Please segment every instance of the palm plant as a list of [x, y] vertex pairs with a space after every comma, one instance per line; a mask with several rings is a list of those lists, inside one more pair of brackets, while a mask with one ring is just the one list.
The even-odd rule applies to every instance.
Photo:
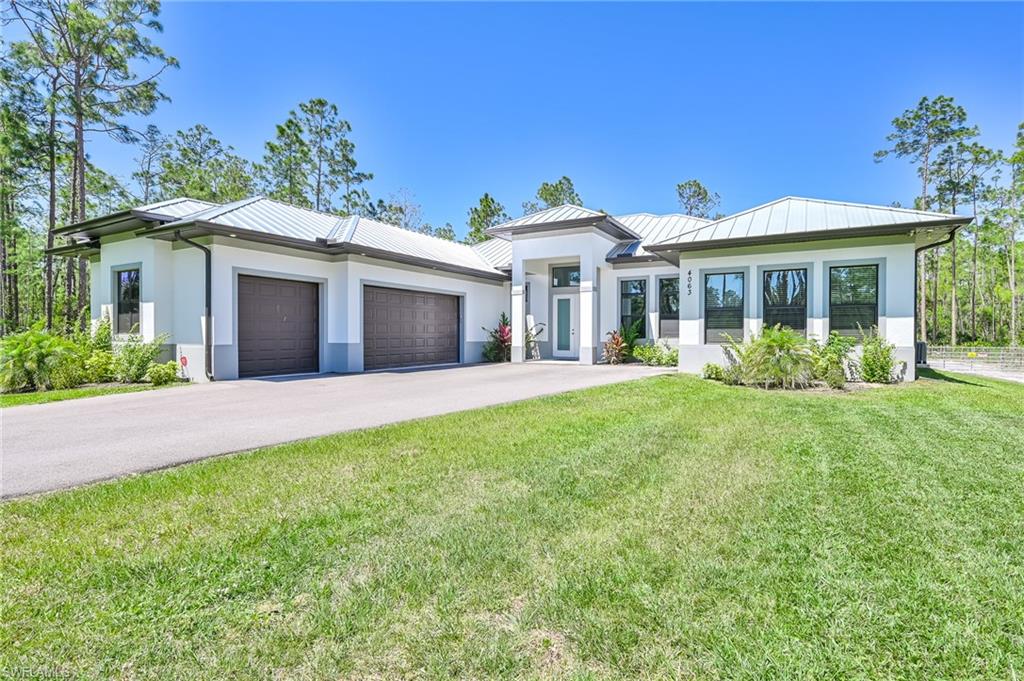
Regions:
[[814, 377], [814, 356], [811, 346], [803, 336], [780, 325], [764, 328], [760, 336], [753, 338], [748, 343], [740, 343], [730, 338], [727, 347], [731, 355], [730, 360], [739, 382], [771, 388], [776, 387], [792, 389], [807, 387]]

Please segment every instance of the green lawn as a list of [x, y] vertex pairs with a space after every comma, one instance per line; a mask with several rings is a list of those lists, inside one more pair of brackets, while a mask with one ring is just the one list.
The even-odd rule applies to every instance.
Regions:
[[0, 668], [54, 669], [85, 678], [275, 679], [433, 677], [965, 678], [1019, 679], [1024, 672], [1024, 385], [933, 373], [917, 383], [842, 394], [762, 392], [673, 375], [282, 446], [0, 506]]
[[[0, 394], [0, 408], [4, 408], [32, 404], [36, 404], [120, 393], [126, 393], [150, 390], [158, 388], [150, 384], [122, 384], [110, 383], [69, 389], [16, 393], [6, 393]], [[160, 387], [171, 387], [177, 385], [186, 385], [183, 383]]]

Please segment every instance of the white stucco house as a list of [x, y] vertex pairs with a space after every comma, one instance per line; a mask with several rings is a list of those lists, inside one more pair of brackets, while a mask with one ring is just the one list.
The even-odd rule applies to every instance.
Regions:
[[815, 338], [876, 326], [908, 364], [907, 380], [914, 378], [915, 252], [947, 241], [968, 217], [877, 206], [788, 197], [715, 221], [677, 214], [613, 216], [573, 205], [552, 208], [491, 228], [492, 239], [474, 246], [445, 241], [361, 217], [338, 217], [256, 197], [220, 206], [184, 197], [144, 206], [61, 228], [70, 243], [52, 252], [87, 256], [91, 263], [93, 319], [109, 316], [118, 335], [137, 328], [147, 340], [166, 334], [168, 354], [177, 358], [194, 381], [302, 373], [349, 372], [480, 361], [482, 345], [503, 311], [512, 318], [513, 362], [527, 361], [523, 331], [536, 328], [538, 356], [590, 364], [601, 360], [601, 342], [609, 331], [638, 321], [643, 338], [679, 346], [681, 371], [698, 372], [705, 362], [722, 362], [723, 333], [736, 338], [757, 334], [763, 325], [781, 323]]

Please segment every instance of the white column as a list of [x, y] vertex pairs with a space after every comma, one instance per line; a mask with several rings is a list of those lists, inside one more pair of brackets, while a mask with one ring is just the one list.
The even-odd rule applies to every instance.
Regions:
[[599, 356], [598, 345], [598, 324], [599, 320], [598, 297], [598, 270], [593, 253], [582, 253], [580, 260], [580, 289], [579, 296], [580, 316], [579, 363], [588, 365], [594, 364]]
[[525, 270], [523, 260], [514, 258], [512, 265], [511, 300], [511, 329], [512, 337], [511, 362], [524, 362], [526, 358], [524, 348], [524, 339], [526, 318], [525, 313]]

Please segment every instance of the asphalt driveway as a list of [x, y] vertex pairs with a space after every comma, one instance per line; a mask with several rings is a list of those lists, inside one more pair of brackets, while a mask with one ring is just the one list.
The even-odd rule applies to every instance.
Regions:
[[221, 382], [166, 390], [120, 394], [3, 409], [0, 418], [0, 497], [7, 498], [54, 490], [185, 463], [207, 457], [279, 443], [634, 379], [667, 371], [640, 366], [581, 366], [575, 363], [545, 362], [510, 365], [473, 365], [430, 370]]

